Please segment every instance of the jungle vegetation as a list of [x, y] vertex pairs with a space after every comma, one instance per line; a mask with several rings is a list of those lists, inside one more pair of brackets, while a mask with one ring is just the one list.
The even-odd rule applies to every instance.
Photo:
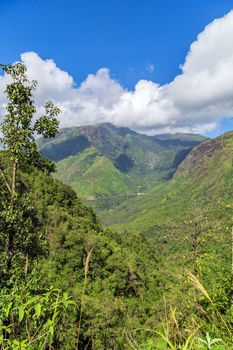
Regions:
[[[168, 182], [156, 183], [143, 199], [131, 199], [120, 206], [116, 220], [112, 219], [115, 211], [107, 208], [105, 214], [112, 228], [107, 228], [98, 218], [93, 210], [82, 203], [75, 191], [52, 176], [55, 169], [54, 164], [40, 153], [37, 138], [40, 134], [49, 142], [58, 132], [57, 116], [61, 112], [51, 101], [46, 104], [44, 114], [35, 119], [36, 108], [32, 97], [37, 83], [28, 81], [26, 68], [23, 64], [1, 65], [3, 71], [12, 78], [5, 91], [8, 99], [7, 109], [1, 127], [0, 184], [0, 350], [31, 350], [85, 350], [120, 349], [161, 350], [170, 349], [177, 350], [232, 349], [233, 330], [232, 245], [232, 215], [233, 173], [231, 157], [232, 134], [226, 135], [216, 141], [207, 141], [192, 150], [177, 169], [175, 175]], [[128, 157], [118, 156], [115, 161], [116, 168], [126, 174], [135, 165], [134, 161], [127, 162]], [[88, 140], [82, 140], [83, 150], [87, 151]], [[217, 160], [221, 165], [225, 176], [221, 176]], [[87, 152], [96, 152], [90, 147]]]

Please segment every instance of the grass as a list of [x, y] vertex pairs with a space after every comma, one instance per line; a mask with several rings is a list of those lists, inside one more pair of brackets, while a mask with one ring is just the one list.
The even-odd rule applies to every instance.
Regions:
[[[214, 306], [216, 312], [214, 315], [209, 313], [209, 320], [213, 327], [213, 332], [221, 330], [222, 337], [215, 338], [210, 336], [209, 332], [205, 332], [205, 325], [201, 323], [187, 334], [187, 330], [180, 329], [179, 321], [176, 317], [177, 309], [170, 308], [169, 315], [165, 314], [165, 320], [163, 328], [163, 331], [156, 330], [148, 328], [141, 328], [130, 331], [125, 331], [125, 337], [131, 349], [138, 350], [164, 350], [168, 349], [173, 350], [232, 350], [233, 329], [229, 323], [225, 320], [223, 316], [217, 308], [214, 303], [208, 292], [198, 278], [189, 271], [187, 277], [197, 292], [201, 294], [206, 300]], [[144, 335], [148, 334], [148, 339], [141, 344], [137, 340], [137, 335], [138, 331]]]

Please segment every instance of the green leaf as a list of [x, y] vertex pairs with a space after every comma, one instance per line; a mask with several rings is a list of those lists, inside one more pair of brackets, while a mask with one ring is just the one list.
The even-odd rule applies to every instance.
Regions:
[[171, 342], [165, 335], [160, 332], [154, 332], [157, 334], [163, 339], [172, 350], [175, 350], [175, 347]]
[[23, 320], [24, 316], [25, 313], [24, 308], [22, 305], [19, 309], [18, 315], [19, 317], [19, 322], [21, 322]]
[[40, 304], [36, 304], [35, 307], [35, 314], [38, 319], [41, 315], [41, 309], [42, 305]]
[[183, 348], [183, 350], [188, 350], [189, 345], [192, 340], [193, 339], [195, 334], [200, 327], [197, 327], [188, 337], [186, 340], [185, 344]]
[[12, 302], [10, 302], [7, 306], [6, 310], [5, 311], [5, 315], [7, 319], [9, 315], [9, 313], [10, 311], [12, 306]]
[[49, 327], [49, 331], [52, 337], [53, 337], [54, 333], [54, 325], [53, 324]]
[[69, 298], [68, 293], [66, 292], [63, 293], [63, 298], [64, 300], [68, 300]]
[[215, 338], [211, 340], [210, 343], [212, 345], [218, 342], [221, 342], [223, 340], [219, 338]]

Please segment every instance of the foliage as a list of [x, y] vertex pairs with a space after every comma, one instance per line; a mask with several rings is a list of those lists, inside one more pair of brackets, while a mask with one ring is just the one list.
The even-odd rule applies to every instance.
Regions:
[[45, 104], [45, 114], [35, 120], [34, 125], [32, 120], [36, 110], [32, 97], [34, 91], [36, 87], [36, 81], [29, 82], [26, 75], [26, 66], [21, 63], [17, 63], [13, 65], [1, 65], [4, 72], [9, 75], [13, 82], [7, 85], [6, 94], [8, 99], [7, 112], [4, 117], [1, 129], [2, 134], [1, 143], [6, 151], [7, 156], [20, 167], [25, 168], [29, 164], [34, 164], [37, 166], [42, 166], [41, 162], [46, 163], [38, 151], [35, 139], [35, 134], [44, 136], [45, 138], [54, 137], [58, 129], [58, 122], [56, 117], [61, 111], [50, 101]]
[[[104, 349], [185, 350], [223, 349], [232, 350], [232, 285], [231, 256], [232, 196], [233, 174], [231, 156], [233, 146], [231, 134], [206, 142], [189, 153], [170, 181], [156, 185], [141, 198], [128, 198], [139, 184], [142, 177], [156, 181], [168, 173], [183, 153], [201, 139], [187, 135], [182, 141], [180, 135], [156, 137], [140, 136], [126, 128], [116, 128], [108, 124], [91, 128], [72, 128], [61, 132], [54, 144], [50, 139], [57, 130], [56, 116], [59, 110], [50, 103], [46, 105], [45, 115], [33, 122], [35, 108], [32, 97], [35, 85], [27, 80], [25, 67], [19, 64], [2, 67], [14, 80], [7, 87], [9, 102], [2, 128], [4, 149], [0, 155], [0, 271], [1, 275], [0, 308], [0, 349], [100, 350]], [[93, 210], [85, 206], [77, 197], [75, 191], [52, 177], [50, 173], [52, 167], [37, 150], [36, 132], [50, 138], [41, 144], [56, 153], [56, 142], [60, 153], [64, 141], [72, 155], [61, 160], [58, 165], [74, 180], [75, 171], [79, 176], [79, 183], [69, 182], [85, 193], [90, 188], [102, 203], [112, 193], [127, 199], [118, 209], [104, 212], [105, 222], [118, 223], [123, 229], [119, 230], [107, 229], [101, 224]], [[116, 168], [113, 161], [119, 158], [125, 164], [128, 158], [134, 160], [127, 174]], [[157, 159], [145, 157], [154, 149], [161, 157], [154, 169], [157, 175], [151, 174], [150, 164]], [[73, 147], [72, 142], [67, 142], [69, 137], [78, 141], [80, 147]], [[117, 204], [113, 197], [105, 206]]]
[[67, 293], [63, 293], [58, 289], [51, 289], [45, 292], [37, 293], [34, 294], [30, 289], [21, 286], [18, 288], [14, 287], [10, 292], [6, 289], [1, 289], [0, 300], [0, 349], [5, 350], [9, 349], [20, 350], [24, 349], [27, 350], [45, 349], [54, 347], [58, 348], [65, 336], [67, 346], [75, 348], [75, 338], [72, 336], [70, 326], [70, 312], [76, 309], [76, 304]]
[[223, 341], [219, 338], [217, 338], [211, 339], [209, 334], [207, 331], [206, 336], [206, 338], [205, 339], [199, 338], [200, 342], [201, 342], [205, 345], [208, 350], [212, 350], [217, 349], [216, 344], [221, 342]]
[[[28, 268], [28, 258], [35, 256], [39, 243], [39, 230], [35, 211], [31, 204], [27, 190], [21, 180], [19, 174], [19, 170], [30, 171], [31, 166], [35, 166], [43, 170], [51, 170], [51, 163], [46, 160], [39, 152], [35, 140], [35, 134], [42, 135], [46, 138], [55, 136], [58, 129], [58, 122], [56, 117], [60, 112], [58, 108], [50, 101], [45, 106], [45, 114], [40, 117], [33, 123], [33, 116], [37, 112], [33, 101], [33, 92], [37, 86], [35, 81], [30, 82], [27, 77], [26, 72], [26, 66], [20, 62], [12, 65], [0, 65], [4, 72], [10, 77], [11, 81], [7, 86], [5, 91], [8, 99], [5, 116], [1, 125], [1, 141], [4, 151], [4, 157], [8, 161], [0, 166], [0, 172], [2, 183], [1, 196], [2, 194], [2, 205], [0, 219], [1, 226], [0, 228], [2, 245], [0, 248], [3, 254], [3, 264], [1, 272], [7, 280], [18, 263], [21, 264], [21, 260], [25, 258], [25, 272]], [[39, 254], [41, 249], [38, 249]]]

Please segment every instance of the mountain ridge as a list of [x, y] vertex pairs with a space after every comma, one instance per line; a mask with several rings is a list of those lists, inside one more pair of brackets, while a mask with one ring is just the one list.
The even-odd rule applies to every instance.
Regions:
[[[101, 210], [113, 206], [118, 206], [120, 202], [146, 191], [153, 183], [159, 183], [171, 178], [178, 165], [179, 165], [193, 147], [206, 140], [202, 135], [180, 134], [169, 136], [168, 134], [151, 136], [140, 134], [126, 127], [118, 127], [114, 126], [109, 123], [103, 123], [92, 126], [75, 127], [62, 129], [55, 139], [46, 141], [42, 139], [38, 141], [40, 149], [45, 156], [51, 160], [56, 162], [57, 170], [55, 177], [74, 188], [76, 192], [86, 204], [90, 204]], [[85, 168], [88, 163], [89, 169]]]

